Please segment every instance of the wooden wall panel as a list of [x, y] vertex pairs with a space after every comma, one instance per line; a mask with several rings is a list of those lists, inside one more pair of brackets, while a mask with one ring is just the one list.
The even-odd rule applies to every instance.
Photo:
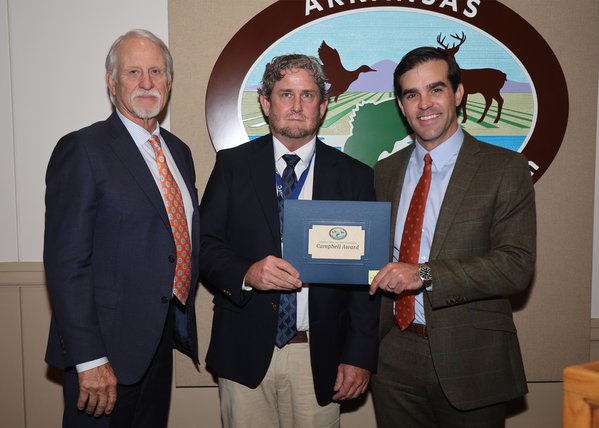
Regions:
[[50, 307], [45, 286], [41, 284], [36, 286], [21, 287], [21, 308], [23, 319], [22, 324], [24, 379], [25, 401], [25, 412], [27, 423], [27, 428], [48, 428], [48, 420], [60, 421], [62, 417], [63, 401], [62, 397], [61, 376], [61, 372], [47, 366], [44, 359], [50, 321]]
[[0, 411], [0, 426], [4, 427], [25, 428], [24, 409], [23, 372], [21, 330], [20, 295], [18, 287], [12, 285], [8, 287], [0, 287], [0, 336], [2, 340], [2, 349], [0, 353], [0, 379], [0, 403], [2, 403], [2, 411]]

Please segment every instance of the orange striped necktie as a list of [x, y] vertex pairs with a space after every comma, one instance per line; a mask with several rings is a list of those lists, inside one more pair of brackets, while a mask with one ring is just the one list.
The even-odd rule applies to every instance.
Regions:
[[[420, 247], [425, 208], [430, 186], [432, 174], [432, 157], [427, 153], [424, 158], [425, 163], [422, 175], [419, 180], [413, 194], [407, 214], [402, 236], [398, 261], [413, 264], [417, 264], [419, 260]], [[411, 324], [415, 316], [414, 293], [410, 291], [401, 294], [396, 297], [395, 306], [395, 321], [402, 331]]]
[[184, 206], [180, 190], [169, 169], [162, 149], [160, 140], [157, 135], [153, 135], [149, 140], [154, 151], [159, 172], [161, 187], [161, 192], [168, 216], [176, 247], [177, 254], [176, 267], [173, 283], [173, 292], [183, 305], [186, 303], [189, 293], [191, 282], [191, 245]]

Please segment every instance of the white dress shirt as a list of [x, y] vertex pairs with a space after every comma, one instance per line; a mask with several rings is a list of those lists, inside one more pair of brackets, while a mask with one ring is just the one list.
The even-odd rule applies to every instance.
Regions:
[[[296, 164], [295, 169], [296, 176], [298, 180], [306, 169], [310, 167], [306, 180], [298, 196], [298, 200], [312, 200], [313, 186], [314, 166], [316, 161], [315, 154], [316, 139], [314, 139], [297, 150], [293, 153], [300, 157], [300, 161]], [[309, 291], [309, 287], [302, 287], [297, 293], [297, 331], [309, 331], [309, 326], [308, 299]], [[273, 136], [275, 163], [276, 170], [281, 177], [287, 164], [281, 156], [291, 153], [284, 145]]]

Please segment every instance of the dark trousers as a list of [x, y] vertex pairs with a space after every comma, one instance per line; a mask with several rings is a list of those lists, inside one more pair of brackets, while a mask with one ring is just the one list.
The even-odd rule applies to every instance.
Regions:
[[441, 389], [432, 361], [428, 340], [411, 332], [402, 332], [395, 326], [381, 341], [377, 374], [372, 377], [371, 386], [378, 428], [423, 428], [427, 427], [460, 428], [472, 427], [483, 428], [501, 428], [505, 426], [505, 403], [467, 411], [461, 411], [452, 406]]
[[111, 415], [104, 415], [97, 418], [77, 409], [77, 402], [79, 394], [78, 375], [74, 369], [64, 371], [63, 388], [65, 406], [63, 418], [63, 428], [163, 428], [167, 426], [170, 403], [172, 376], [172, 359], [174, 315], [174, 305], [178, 303], [173, 301], [170, 305], [168, 316], [159, 345], [147, 371], [138, 383], [131, 385], [117, 384], [117, 399], [115, 408]]

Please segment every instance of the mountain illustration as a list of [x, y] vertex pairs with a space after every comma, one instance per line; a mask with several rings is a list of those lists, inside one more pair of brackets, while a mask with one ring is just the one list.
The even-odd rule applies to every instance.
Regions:
[[377, 73], [369, 73], [361, 75], [358, 79], [349, 86], [348, 91], [353, 92], [388, 92], [393, 91], [393, 73], [397, 65], [398, 64], [390, 60], [382, 60], [371, 66], [373, 69], [377, 70]]

